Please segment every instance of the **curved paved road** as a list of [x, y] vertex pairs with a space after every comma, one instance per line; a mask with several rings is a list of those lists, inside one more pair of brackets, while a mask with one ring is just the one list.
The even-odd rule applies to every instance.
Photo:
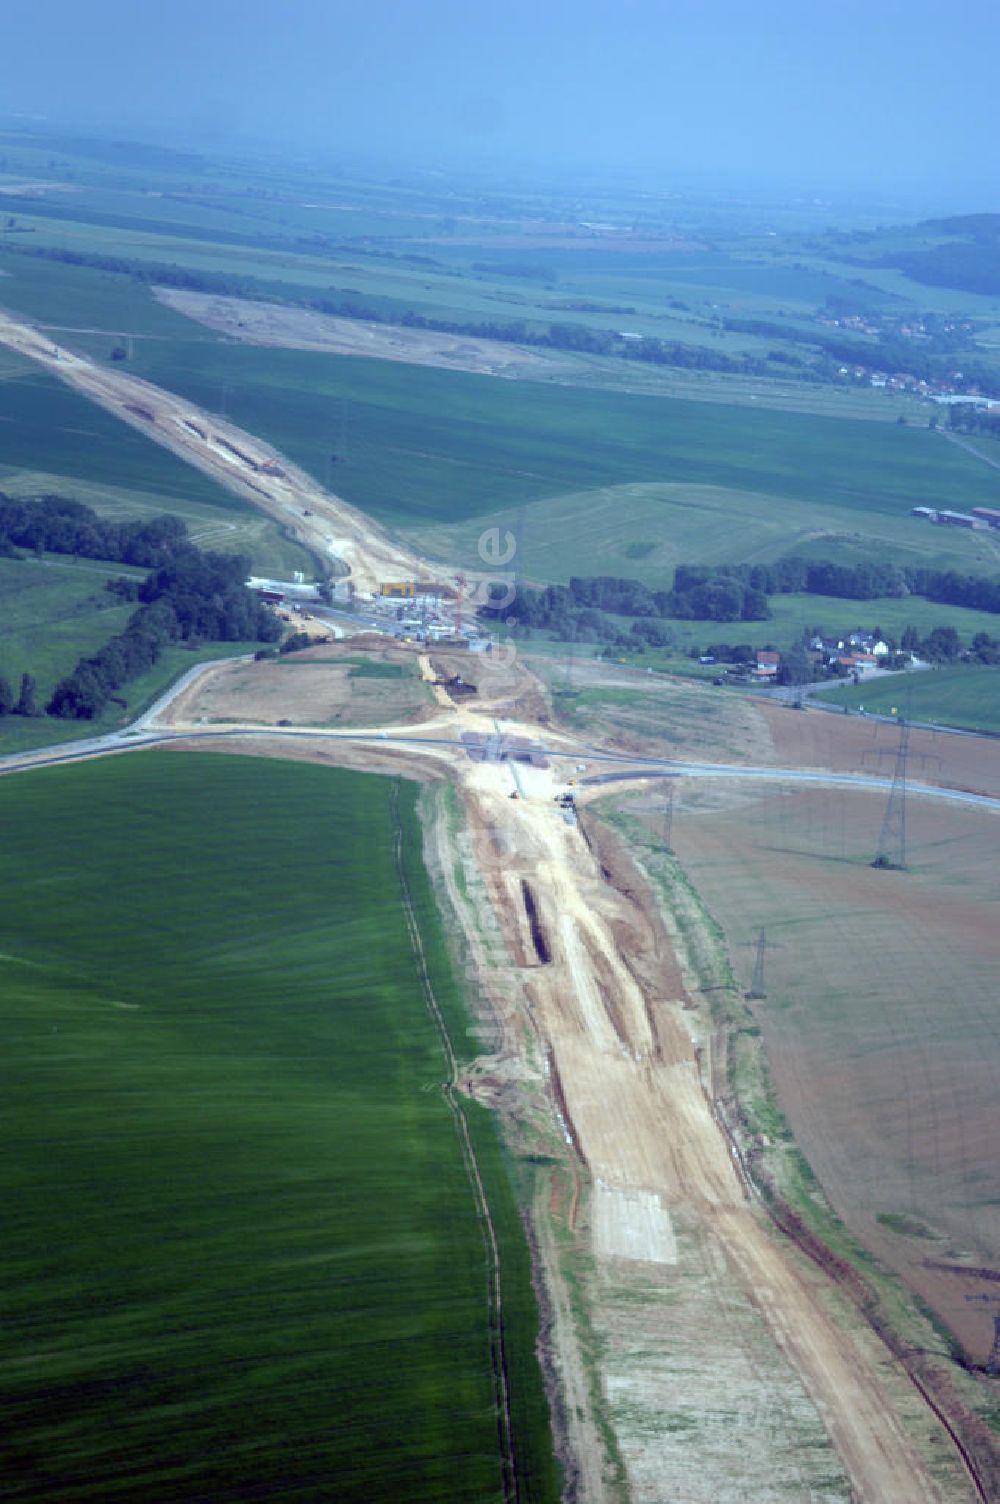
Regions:
[[[372, 729], [330, 730], [310, 727], [205, 729], [199, 728], [161, 730], [151, 724], [157, 712], [207, 667], [203, 665], [188, 674], [152, 708], [125, 730], [67, 744], [61, 744], [0, 757], [0, 775], [182, 741], [257, 740], [286, 741], [300, 739], [392, 744], [414, 749], [439, 747], [466, 751], [461, 739]], [[581, 786], [591, 787], [655, 777], [733, 779], [777, 783], [796, 783], [882, 792], [890, 791], [892, 779], [873, 775], [837, 773], [819, 770], [655, 759], [640, 759], [580, 745], [539, 748], [547, 755], [620, 765], [580, 780]], [[1000, 812], [1000, 797], [908, 781], [907, 794]]]

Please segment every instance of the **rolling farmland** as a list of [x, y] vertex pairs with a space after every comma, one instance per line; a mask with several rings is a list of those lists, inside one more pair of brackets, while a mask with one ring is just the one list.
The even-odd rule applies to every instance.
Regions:
[[750, 792], [732, 787], [686, 790], [675, 814], [672, 839], [681, 863], [724, 931], [738, 979], [749, 986], [759, 930], [766, 929], [765, 999], [752, 1005], [764, 1038], [779, 1100], [795, 1138], [836, 1210], [853, 1234], [907, 1281], [942, 1317], [975, 1361], [985, 1362], [993, 1336], [992, 1306], [970, 1298], [991, 1291], [976, 1270], [995, 1264], [1000, 1248], [997, 1176], [989, 1126], [1000, 1081], [1000, 1036], [991, 1003], [999, 957], [996, 930], [996, 816], [909, 801], [909, 872], [878, 872], [870, 866], [885, 804], [881, 796], [777, 787]]
[[[488, 522], [518, 537], [520, 565], [526, 580], [565, 583], [573, 575], [615, 574], [641, 580], [654, 588], [665, 588], [677, 563], [768, 562], [790, 552], [848, 563], [871, 557], [889, 558], [902, 565], [954, 568], [966, 572], [1000, 572], [1000, 548], [989, 535], [919, 525], [900, 499], [895, 511], [861, 512], [839, 502], [815, 499], [805, 484], [796, 499], [764, 491], [768, 478], [762, 475], [744, 486], [652, 479], [556, 492], [544, 498], [499, 506]], [[431, 552], [475, 565], [483, 519], [400, 524], [400, 530]], [[666, 453], [657, 462], [663, 475], [676, 475], [673, 459]]]
[[0, 646], [0, 673], [15, 687], [22, 673], [28, 670], [36, 678], [40, 703], [50, 695], [58, 679], [70, 671], [81, 655], [99, 649], [109, 638], [122, 631], [136, 605], [121, 603], [104, 588], [107, 580], [125, 575], [141, 579], [142, 573], [119, 565], [50, 554], [46, 558], [0, 559], [0, 594], [3, 600], [4, 628]]
[[[548, 1171], [511, 1170], [487, 1113], [453, 1094], [427, 980], [456, 1039], [467, 1027], [423, 868], [412, 786], [266, 761], [150, 754], [0, 783], [13, 837], [0, 857], [0, 968], [8, 974], [12, 1234], [0, 1254], [17, 1297], [0, 1370], [26, 1498], [316, 1497], [457, 1500], [557, 1497], [548, 1414], [534, 1352], [539, 1319], [516, 1201]], [[770, 559], [792, 549], [995, 571], [994, 539], [915, 523], [910, 506], [992, 504], [996, 479], [979, 460], [919, 427], [686, 400], [628, 392], [520, 383], [333, 355], [229, 345], [152, 303], [138, 283], [86, 271], [81, 324], [65, 341], [108, 362], [112, 340], [135, 335], [125, 368], [241, 424], [409, 543], [454, 565], [473, 562], [484, 525], [516, 531], [522, 579], [613, 571], [663, 586], [678, 560]], [[680, 800], [675, 844], [742, 960], [767, 909], [769, 994], [757, 1006], [783, 1109], [849, 1230], [908, 1280], [981, 1362], [990, 1282], [974, 1283], [998, 1249], [995, 1170], [983, 1148], [997, 1083], [994, 1030], [983, 1000], [997, 961], [987, 906], [995, 897], [988, 820], [969, 811], [927, 814], [906, 879], [868, 867], [879, 800], [796, 788], [749, 795], [718, 785]], [[675, 1196], [677, 1086], [640, 1069], [653, 1012], [604, 903], [629, 907], [556, 818], [550, 795], [510, 806], [495, 767], [479, 789], [494, 832], [538, 824], [531, 878], [563, 927], [546, 975], [509, 978], [530, 1002], [532, 1039], [561, 1043], [558, 1122], [603, 1196], [600, 1162]], [[712, 1072], [676, 1015], [676, 1063], [693, 1089], [689, 1206], [677, 1216], [685, 1275], [705, 1212], [702, 1151], [714, 1153], [733, 1216], [702, 1270], [752, 1249], [749, 1302], [827, 1399], [775, 1438], [764, 1406], [753, 1411], [757, 1453], [795, 1471], [799, 1425], [834, 1498], [843, 1484], [827, 1449], [908, 1504], [936, 1443], [914, 1392], [907, 1437], [881, 1402], [884, 1352], [869, 1357], [788, 1272], [750, 1214], [712, 1110]], [[41, 476], [121, 515], [155, 506], [201, 521], [200, 543], [235, 548], [251, 537], [247, 508], [96, 409], [15, 361], [5, 366], [11, 488], [30, 489]], [[691, 1489], [717, 1490], [719, 1476], [687, 1441], [701, 1407], [639, 1307], [652, 1294], [585, 1258], [571, 1271], [581, 1340], [597, 1342], [565, 1380], [557, 1428], [607, 1416], [655, 1500], [664, 1456], [684, 1461]], [[268, 249], [266, 228], [307, 206], [196, 204], [168, 194], [151, 205], [110, 187], [20, 227], [57, 242], [164, 259], [176, 245], [185, 264], [333, 293], [334, 259]], [[600, 667], [564, 711], [576, 729], [766, 762], [771, 713], [698, 686], [640, 688]], [[270, 681], [270, 718], [328, 725], [390, 713], [377, 665], [335, 684], [321, 657], [228, 673], [227, 721]], [[415, 267], [383, 247], [349, 267], [383, 314], [399, 311], [420, 278], [439, 314], [530, 302], [487, 278]], [[817, 269], [747, 268], [714, 256], [682, 277], [707, 305], [727, 285], [758, 299], [819, 299], [832, 283]], [[67, 269], [9, 256], [20, 304], [74, 322]], [[880, 602], [779, 601], [774, 622], [731, 629], [742, 640], [771, 640], [830, 610], [880, 620]], [[642, 1403], [609, 1361], [620, 1324], [644, 1373], [653, 1341], [671, 1404]], [[734, 1491], [751, 1442], [728, 1391], [714, 1417]], [[504, 1309], [492, 1299], [488, 1221], [469, 1181], [473, 1145], [500, 1246]], [[693, 1301], [691, 1354], [715, 1394], [726, 1353], [703, 1342]], [[755, 1395], [759, 1346], [769, 1368], [785, 1362], [761, 1327], [745, 1345]], [[294, 547], [265, 522], [258, 546], [290, 569]], [[620, 1080], [622, 1118], [610, 1137], [601, 1087]], [[640, 1111], [649, 1111], [649, 1163], [633, 1171]], [[546, 866], [560, 840], [579, 888]], [[614, 1440], [585, 1464], [612, 1478]], [[494, 841], [505, 875], [526, 848]], [[598, 1004], [576, 1041], [573, 1008]], [[864, 1439], [846, 1445], [825, 1406]], [[596, 1373], [619, 1381], [600, 1409]], [[634, 1009], [634, 1031], [621, 1033], [621, 999]], [[639, 323], [662, 295], [661, 265]], [[719, 351], [747, 343], [718, 327]], [[640, 269], [621, 292], [640, 299]], [[571, 1231], [581, 1188], [574, 1162]], [[658, 1310], [670, 1333], [672, 1292]]]
[[[264, 760], [151, 754], [33, 774], [0, 783], [6, 837], [0, 858], [5, 1037], [6, 1204], [0, 1259], [11, 1296], [0, 1347], [7, 1478], [22, 1499], [309, 1498], [363, 1499], [489, 1499], [501, 1496], [483, 1239], [454, 1124], [441, 1090], [445, 1059], [424, 1002], [400, 900], [404, 878], [438, 1002], [457, 1037], [464, 1020], [420, 857], [413, 784]], [[533, 1348], [535, 1315], [519, 1221], [492, 1125], [474, 1108], [469, 1121], [500, 1242], [513, 1426], [523, 1498], [555, 1499], [551, 1441]]]
[[914, 674], [882, 684], [877, 682], [856, 686], [840, 686], [822, 693], [821, 698], [833, 704], [852, 707], [863, 706], [874, 713], [889, 714], [895, 706], [899, 713], [910, 719], [1000, 734], [1000, 670], [991, 666], [962, 665], [952, 668], [939, 668], [927, 673]]
[[14, 496], [52, 493], [73, 496], [104, 515], [141, 518], [170, 512], [184, 519], [195, 542], [205, 547], [246, 553], [261, 570], [311, 569], [312, 563], [306, 551], [283, 535], [279, 528], [211, 479], [45, 373], [32, 362], [5, 349], [0, 350], [0, 490]]
[[679, 482], [768, 495], [785, 503], [821, 505], [849, 514], [857, 531], [868, 514], [895, 519], [918, 503], [935, 504], [946, 494], [954, 506], [988, 505], [996, 490], [990, 471], [977, 460], [925, 430], [630, 395], [550, 387], [349, 357], [242, 346], [200, 346], [190, 351], [173, 341], [137, 351], [135, 372], [212, 410], [227, 390], [229, 416], [243, 428], [261, 434], [382, 524], [412, 529], [489, 518], [502, 509], [623, 483]]

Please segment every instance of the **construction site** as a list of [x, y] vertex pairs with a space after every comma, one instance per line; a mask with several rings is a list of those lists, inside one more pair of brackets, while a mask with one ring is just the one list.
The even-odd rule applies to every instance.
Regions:
[[[860, 883], [874, 914], [891, 910], [914, 862], [906, 841], [914, 817], [974, 822], [978, 841], [994, 840], [1000, 806], [991, 749], [967, 738], [955, 764], [919, 760], [927, 733], [894, 739], [890, 758], [865, 766], [856, 721], [770, 708], [752, 713], [755, 758], [667, 755], [639, 736], [628, 744], [560, 719], [550, 690], [524, 657], [443, 645], [393, 643], [360, 634], [310, 651], [313, 668], [234, 663], [194, 671], [127, 732], [69, 753], [23, 753], [4, 769], [149, 746], [281, 756], [404, 775], [422, 781], [426, 857], [464, 976], [478, 1053], [456, 1085], [497, 1114], [531, 1200], [524, 1210], [543, 1324], [542, 1352], [567, 1501], [659, 1504], [663, 1499], [957, 1504], [1000, 1497], [998, 1450], [981, 1415], [995, 1392], [994, 1310], [989, 1300], [964, 1301], [963, 1366], [899, 1285], [890, 1300], [822, 1235], [828, 1196], [852, 1228], [860, 1216], [819, 1168], [825, 1117], [817, 1112], [801, 1148], [821, 1177], [807, 1215], [778, 1173], [793, 1155], [768, 1077], [771, 1045], [782, 1104], [819, 1053], [792, 1067], [779, 1013], [765, 1013], [771, 987], [809, 989], [809, 975], [782, 970], [786, 897], [755, 905], [764, 867], [743, 852], [774, 845], [775, 818], [745, 812], [775, 799], [788, 810], [783, 859], [789, 893], [814, 882], [802, 821], [832, 789], [846, 802], [851, 868], [828, 866], [857, 906]], [[456, 571], [412, 555], [352, 508], [250, 436], [119, 370], [103, 370], [7, 319], [0, 338], [282, 521], [364, 599], [407, 607], [420, 589], [444, 603], [455, 597]], [[377, 716], [356, 700], [349, 658], [382, 665]], [[869, 1204], [867, 1217], [889, 1234], [908, 1207]], [[953, 1229], [943, 1224], [939, 1263], [970, 1265], [971, 1242], [951, 1258]], [[982, 1279], [961, 1291], [991, 1297], [997, 1276], [981, 1254]], [[995, 939], [976, 927], [977, 963], [985, 968]], [[853, 811], [862, 806], [866, 862], [853, 860], [863, 836]], [[726, 951], [736, 933], [745, 952]]]

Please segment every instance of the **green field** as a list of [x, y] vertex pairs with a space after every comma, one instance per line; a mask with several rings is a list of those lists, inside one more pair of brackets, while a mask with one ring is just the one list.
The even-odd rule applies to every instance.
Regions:
[[642, 488], [683, 485], [695, 488], [695, 510], [700, 510], [700, 486], [746, 498], [744, 527], [762, 495], [769, 509], [784, 508], [784, 525], [794, 542], [798, 506], [806, 506], [805, 528], [817, 526], [816, 508], [834, 509], [836, 522], [857, 532], [905, 518], [917, 546], [941, 547], [905, 515], [913, 505], [948, 502], [955, 508], [990, 504], [996, 493], [995, 476], [980, 461], [922, 429], [678, 400], [513, 382], [367, 359], [226, 345], [186, 347], [173, 341], [137, 350], [136, 371], [212, 410], [225, 395], [230, 417], [265, 438], [379, 521], [414, 535], [440, 524], [491, 523], [506, 509], [569, 500], [572, 515], [582, 493], [627, 485]]
[[22, 673], [31, 672], [37, 681], [39, 700], [47, 699], [59, 679], [68, 674], [82, 655], [94, 652], [123, 630], [136, 605], [121, 603], [104, 588], [106, 580], [126, 575], [142, 579], [142, 573], [121, 566], [48, 554], [45, 558], [0, 559], [0, 597], [3, 603], [3, 631], [0, 635], [0, 673], [16, 688]]
[[[1000, 619], [996, 615], [932, 602], [917, 596], [860, 601], [808, 594], [778, 595], [770, 598], [772, 617], [766, 621], [726, 622], [663, 619], [661, 626], [674, 635], [671, 646], [604, 647], [600, 642], [570, 642], [544, 636], [544, 629], [536, 629], [531, 636], [511, 639], [520, 653], [539, 659], [559, 661], [553, 670], [560, 682], [573, 679], [575, 662], [606, 655], [613, 661], [642, 669], [711, 681], [720, 672], [719, 664], [700, 664], [699, 657], [716, 644], [772, 647], [784, 652], [801, 642], [805, 630], [846, 638], [851, 632], [877, 629], [898, 641], [907, 626], [912, 625], [924, 637], [937, 627], [953, 626], [966, 646], [978, 632], [1000, 636]], [[621, 632], [629, 634], [635, 619], [621, 616], [610, 618]]]
[[969, 665], [909, 673], [904, 676], [893, 676], [884, 683], [876, 681], [857, 686], [844, 685], [822, 692], [819, 698], [834, 704], [866, 709], [877, 714], [899, 713], [909, 719], [966, 729], [1000, 734], [1000, 668]]
[[[400, 899], [404, 872], [435, 991], [454, 1039], [466, 1022], [421, 857], [413, 784], [261, 759], [143, 754], [0, 781], [5, 837], [0, 858], [0, 938], [4, 1023], [5, 1215], [0, 1260], [8, 1295], [0, 1349], [6, 1485], [18, 1499], [500, 1500], [484, 1242], [452, 1117], [439, 1085], [447, 1074], [439, 1038], [427, 1010]], [[471, 1127], [500, 1239], [508, 1368], [522, 1499], [554, 1500], [559, 1496], [534, 1345], [537, 1324], [521, 1227], [496, 1136], [485, 1113], [471, 1112]]]
[[[27, 257], [4, 257], [0, 263], [6, 274], [0, 280], [0, 304], [11, 313], [52, 328], [59, 342], [74, 346], [79, 342], [74, 336], [88, 332], [105, 331], [103, 340], [94, 340], [91, 347], [96, 355], [110, 357], [111, 351], [126, 338], [196, 338], [189, 320], [155, 299], [147, 286], [125, 275]], [[219, 337], [206, 328], [199, 335], [204, 343], [215, 342]]]
[[[0, 638], [0, 674], [8, 679], [16, 697], [23, 672], [30, 672], [37, 682], [36, 704], [43, 709], [57, 682], [71, 671], [82, 656], [96, 651], [125, 628], [136, 604], [119, 604], [104, 588], [106, 579], [127, 575], [141, 578], [143, 573], [119, 565], [48, 554], [44, 558], [0, 559], [0, 598], [3, 602], [4, 630]], [[259, 643], [217, 643], [191, 647], [182, 643], [165, 647], [155, 666], [122, 688], [123, 705], [111, 702], [98, 720], [82, 722], [42, 717], [35, 719], [7, 716], [0, 718], [0, 755], [118, 729], [134, 719], [182, 673], [200, 662], [254, 651]]]
[[[899, 564], [975, 572], [1000, 572], [1000, 546], [991, 534], [922, 525], [901, 507], [895, 514], [870, 513], [863, 515], [844, 506], [802, 501], [737, 488], [677, 482], [641, 482], [573, 492], [498, 510], [488, 522], [517, 539], [521, 576], [526, 582], [567, 581], [573, 575], [615, 574], [640, 579], [656, 589], [669, 586], [677, 563], [768, 562], [791, 552], [843, 563], [886, 557]], [[483, 528], [483, 518], [463, 522], [401, 527], [401, 532], [435, 555], [481, 568], [477, 547]]]
[[0, 429], [0, 485], [5, 472], [22, 469], [43, 469], [52, 475], [157, 491], [163, 496], [165, 511], [170, 497], [189, 498], [228, 512], [243, 510], [243, 504], [222, 487], [163, 448], [29, 363], [4, 351], [1, 388], [3, 425]]
[[[929, 601], [921, 597], [890, 598], [862, 601], [808, 594], [791, 594], [770, 596], [771, 620], [732, 623], [676, 621], [664, 623], [675, 631], [679, 649], [716, 642], [748, 643], [756, 647], [772, 644], [782, 651], [800, 641], [804, 630], [819, 627], [824, 633], [845, 638], [851, 631], [876, 629], [899, 640], [906, 626], [913, 625], [923, 637], [939, 626], [953, 626], [966, 644], [980, 631], [1000, 637], [1000, 619], [997, 615]], [[654, 649], [642, 660], [652, 662]], [[620, 619], [627, 631], [628, 622]]]
[[286, 538], [279, 527], [214, 481], [21, 357], [0, 348], [0, 490], [12, 495], [55, 493], [76, 497], [103, 515], [142, 517], [170, 512], [181, 517], [200, 546], [247, 554], [260, 571], [282, 574], [297, 568], [313, 573], [315, 563], [303, 548]]

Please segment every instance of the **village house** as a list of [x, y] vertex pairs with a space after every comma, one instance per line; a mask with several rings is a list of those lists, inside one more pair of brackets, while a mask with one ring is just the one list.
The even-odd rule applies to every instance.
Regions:
[[756, 650], [756, 665], [752, 672], [752, 678], [757, 681], [770, 682], [776, 681], [780, 662], [780, 653], [770, 650]]

